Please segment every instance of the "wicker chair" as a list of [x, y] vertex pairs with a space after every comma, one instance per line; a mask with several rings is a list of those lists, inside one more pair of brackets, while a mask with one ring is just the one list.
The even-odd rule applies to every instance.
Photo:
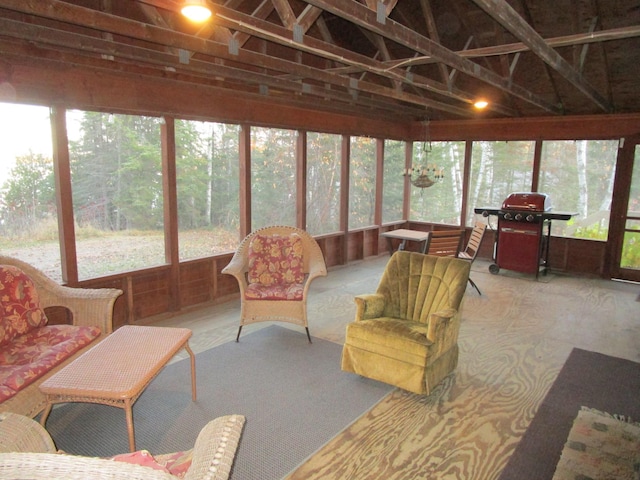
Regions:
[[[326, 276], [327, 272], [323, 254], [315, 239], [305, 231], [291, 226], [272, 226], [259, 229], [251, 233], [242, 241], [229, 264], [221, 272], [234, 276], [239, 284], [241, 301], [241, 313], [240, 324], [236, 338], [238, 342], [243, 325], [267, 321], [279, 321], [288, 322], [305, 327], [309, 343], [311, 343], [307, 317], [307, 300], [309, 287], [313, 279], [320, 276]], [[258, 235], [271, 237], [276, 236], [287, 237], [293, 234], [299, 236], [302, 242], [302, 268], [304, 275], [303, 283], [298, 285], [302, 291], [301, 298], [296, 300], [282, 299], [264, 299], [246, 298], [249, 287], [248, 275], [250, 267], [250, 248], [253, 240]]]
[[[30, 277], [36, 288], [41, 308], [45, 309], [49, 307], [64, 307], [70, 312], [73, 325], [96, 326], [101, 330], [102, 334], [98, 341], [113, 332], [113, 307], [116, 300], [123, 292], [118, 289], [102, 288], [98, 289], [78, 288], [73, 288], [61, 285], [51, 279], [38, 269], [20, 260], [6, 256], [0, 256], [0, 265], [11, 265], [17, 267]], [[82, 350], [55, 367], [51, 371], [21, 390], [14, 396], [0, 404], [0, 412], [9, 411], [28, 416], [33, 418], [44, 409], [46, 403], [44, 395], [39, 391], [39, 385], [49, 377], [69, 363], [85, 350]], [[94, 343], [84, 348], [90, 348]]]
[[[60, 453], [56, 453], [55, 445], [46, 430], [35, 421], [27, 417], [7, 412], [0, 415], [0, 478], [21, 479], [66, 480], [106, 479], [175, 480], [179, 478], [165, 471], [136, 464], [102, 458], [78, 456]], [[228, 415], [211, 420], [199, 433], [192, 451], [191, 463], [183, 478], [187, 480], [223, 480], [228, 478], [230, 473], [246, 417], [239, 415]], [[156, 463], [161, 465], [174, 454], [154, 455]]]
[[347, 326], [342, 358], [342, 370], [387, 383], [417, 394], [427, 394], [457, 367], [459, 346], [457, 342], [461, 319], [461, 307], [471, 264], [453, 257], [439, 257], [413, 252], [400, 251], [391, 256], [375, 293], [356, 296], [356, 320]]

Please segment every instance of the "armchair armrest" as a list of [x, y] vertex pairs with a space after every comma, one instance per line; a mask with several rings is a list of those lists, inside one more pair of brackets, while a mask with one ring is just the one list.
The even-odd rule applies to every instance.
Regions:
[[109, 288], [92, 289], [84, 288], [75, 288], [63, 286], [59, 286], [56, 290], [56, 296], [55, 300], [47, 302], [49, 306], [62, 306], [68, 308], [72, 315], [74, 325], [89, 326], [95, 326], [99, 327], [103, 334], [110, 334], [113, 330], [113, 307], [116, 300], [123, 293], [122, 290]]
[[94, 457], [85, 457], [65, 454], [12, 452], [13, 453], [0, 453], [0, 478], [10, 478], [16, 480], [65, 480], [76, 479], [119, 478], [131, 480], [177, 480], [172, 474], [144, 466]]
[[29, 264], [18, 259], [0, 255], [0, 265], [12, 265], [23, 271], [33, 282], [37, 291], [41, 308], [61, 306], [66, 308], [72, 313], [74, 325], [89, 326], [99, 327], [103, 334], [110, 334], [113, 329], [112, 318], [114, 301], [122, 294], [122, 290], [109, 288], [81, 288], [64, 286], [54, 281], [41, 271]]
[[356, 310], [356, 321], [380, 317], [384, 312], [385, 299], [383, 295], [375, 293], [376, 294], [364, 294], [355, 296]]
[[0, 413], [0, 453], [17, 452], [52, 453], [56, 453], [56, 448], [54, 443], [46, 429], [33, 419], [29, 417], [10, 412]]
[[193, 456], [191, 465], [183, 480], [198, 480], [202, 479], [213, 480], [222, 480], [228, 478], [235, 456], [245, 421], [245, 416], [233, 414], [216, 418], [208, 423], [201, 431], [196, 440], [193, 450]]
[[310, 266], [310, 270], [308, 274], [307, 281], [309, 281], [313, 279], [314, 278], [321, 276], [326, 276], [327, 274], [327, 270], [324, 261], [316, 263], [312, 263]]
[[228, 264], [222, 269], [222, 273], [238, 277], [243, 277], [247, 269], [248, 258], [243, 256], [236, 252]]
[[459, 312], [455, 309], [450, 308], [435, 312], [430, 315], [427, 333], [428, 340], [434, 343], [442, 343], [446, 336], [446, 330], [450, 320]]

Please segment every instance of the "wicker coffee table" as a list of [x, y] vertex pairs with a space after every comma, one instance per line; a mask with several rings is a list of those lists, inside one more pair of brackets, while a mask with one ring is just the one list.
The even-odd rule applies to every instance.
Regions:
[[44, 426], [54, 403], [81, 402], [104, 404], [124, 409], [128, 431], [130, 452], [135, 451], [135, 438], [133, 421], [132, 406], [149, 384], [176, 353], [184, 347], [190, 356], [191, 364], [192, 401], [196, 400], [195, 357], [187, 342], [192, 334], [190, 329], [146, 326], [123, 326], [61, 370], [41, 384], [40, 389], [46, 397], [47, 404], [39, 422]]

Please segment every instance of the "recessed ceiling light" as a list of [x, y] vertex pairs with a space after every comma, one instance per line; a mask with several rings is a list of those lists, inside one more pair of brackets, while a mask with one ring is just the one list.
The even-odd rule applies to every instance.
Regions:
[[181, 13], [190, 20], [196, 22], [203, 22], [210, 18], [212, 14], [211, 10], [208, 6], [206, 0], [185, 0], [183, 7], [181, 9]]

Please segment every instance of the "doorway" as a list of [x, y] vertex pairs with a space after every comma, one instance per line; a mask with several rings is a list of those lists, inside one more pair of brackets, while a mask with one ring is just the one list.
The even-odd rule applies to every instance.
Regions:
[[608, 243], [611, 261], [611, 268], [610, 276], [613, 278], [640, 282], [640, 136], [626, 139], [622, 139], [617, 165], [614, 194], [612, 201], [612, 213]]

